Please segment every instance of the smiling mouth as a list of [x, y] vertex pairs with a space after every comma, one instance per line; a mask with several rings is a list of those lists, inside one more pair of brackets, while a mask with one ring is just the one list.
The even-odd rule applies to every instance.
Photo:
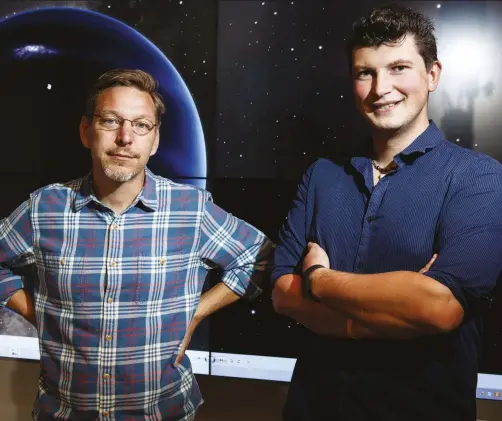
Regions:
[[402, 102], [402, 100], [394, 103], [378, 106], [380, 105], [373, 105], [373, 108], [375, 112], [384, 111], [388, 111], [393, 109]]

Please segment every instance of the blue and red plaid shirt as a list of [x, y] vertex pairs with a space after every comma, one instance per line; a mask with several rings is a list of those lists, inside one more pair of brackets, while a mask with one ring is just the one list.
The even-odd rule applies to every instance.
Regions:
[[33, 419], [41, 421], [64, 420], [151, 421], [192, 420], [202, 399], [187, 356], [177, 368], [172, 364], [197, 306], [208, 270], [217, 266], [222, 269], [222, 280], [234, 293], [251, 297], [259, 294], [272, 244], [260, 231], [216, 206], [207, 191], [167, 180], [146, 170], [145, 187], [132, 205], [120, 215], [116, 215], [93, 195], [91, 176], [64, 184], [54, 184], [40, 189], [0, 224], [0, 300], [5, 300], [24, 285], [22, 276], [15, 269], [32, 265], [35, 275], [34, 296], [41, 354], [41, 372]]

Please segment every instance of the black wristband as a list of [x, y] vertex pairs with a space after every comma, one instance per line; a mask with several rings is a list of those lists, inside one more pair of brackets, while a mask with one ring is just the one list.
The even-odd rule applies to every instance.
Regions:
[[313, 265], [308, 268], [303, 272], [302, 277], [302, 296], [307, 299], [309, 299], [315, 301], [320, 301], [312, 292], [310, 275], [316, 270], [322, 268], [326, 268], [322, 265], [318, 264], [317, 265]]

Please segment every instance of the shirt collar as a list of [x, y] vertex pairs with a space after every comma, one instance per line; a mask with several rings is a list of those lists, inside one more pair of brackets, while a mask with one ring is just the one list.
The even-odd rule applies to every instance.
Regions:
[[[145, 182], [143, 188], [137, 198], [131, 206], [136, 206], [141, 205], [147, 210], [156, 211], [158, 206], [157, 193], [157, 183], [154, 175], [147, 167], [145, 170]], [[80, 187], [77, 191], [74, 203], [74, 211], [78, 212], [85, 206], [92, 202], [100, 203], [93, 192], [92, 185], [92, 171], [82, 180]]]
[[[426, 153], [438, 145], [444, 140], [444, 136], [440, 130], [432, 120], [429, 120], [429, 125], [425, 131], [421, 134], [406, 148], [395, 156], [394, 159], [399, 168], [412, 163], [417, 157]], [[372, 154], [372, 143], [370, 138], [364, 145], [361, 153], [351, 158], [351, 163], [358, 172], [363, 173]]]
[[158, 207], [157, 190], [157, 182], [154, 174], [147, 168], [145, 170], [146, 175], [144, 187], [139, 197], [139, 201], [147, 208], [152, 211], [156, 211]]
[[440, 130], [432, 120], [429, 120], [429, 125], [425, 131], [420, 135], [406, 148], [401, 152], [395, 156], [395, 160], [396, 159], [400, 158], [407, 163], [408, 163], [411, 158], [411, 162], [417, 157], [422, 154], [424, 154], [435, 147], [439, 144], [444, 140], [444, 136]]

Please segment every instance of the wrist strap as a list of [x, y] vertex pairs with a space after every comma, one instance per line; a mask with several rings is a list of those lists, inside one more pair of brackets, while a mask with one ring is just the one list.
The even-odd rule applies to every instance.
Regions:
[[318, 264], [311, 266], [304, 271], [302, 275], [302, 293], [303, 297], [314, 301], [320, 301], [318, 298], [313, 295], [311, 287], [311, 282], [310, 275], [316, 270], [322, 268], [326, 268], [322, 265]]

